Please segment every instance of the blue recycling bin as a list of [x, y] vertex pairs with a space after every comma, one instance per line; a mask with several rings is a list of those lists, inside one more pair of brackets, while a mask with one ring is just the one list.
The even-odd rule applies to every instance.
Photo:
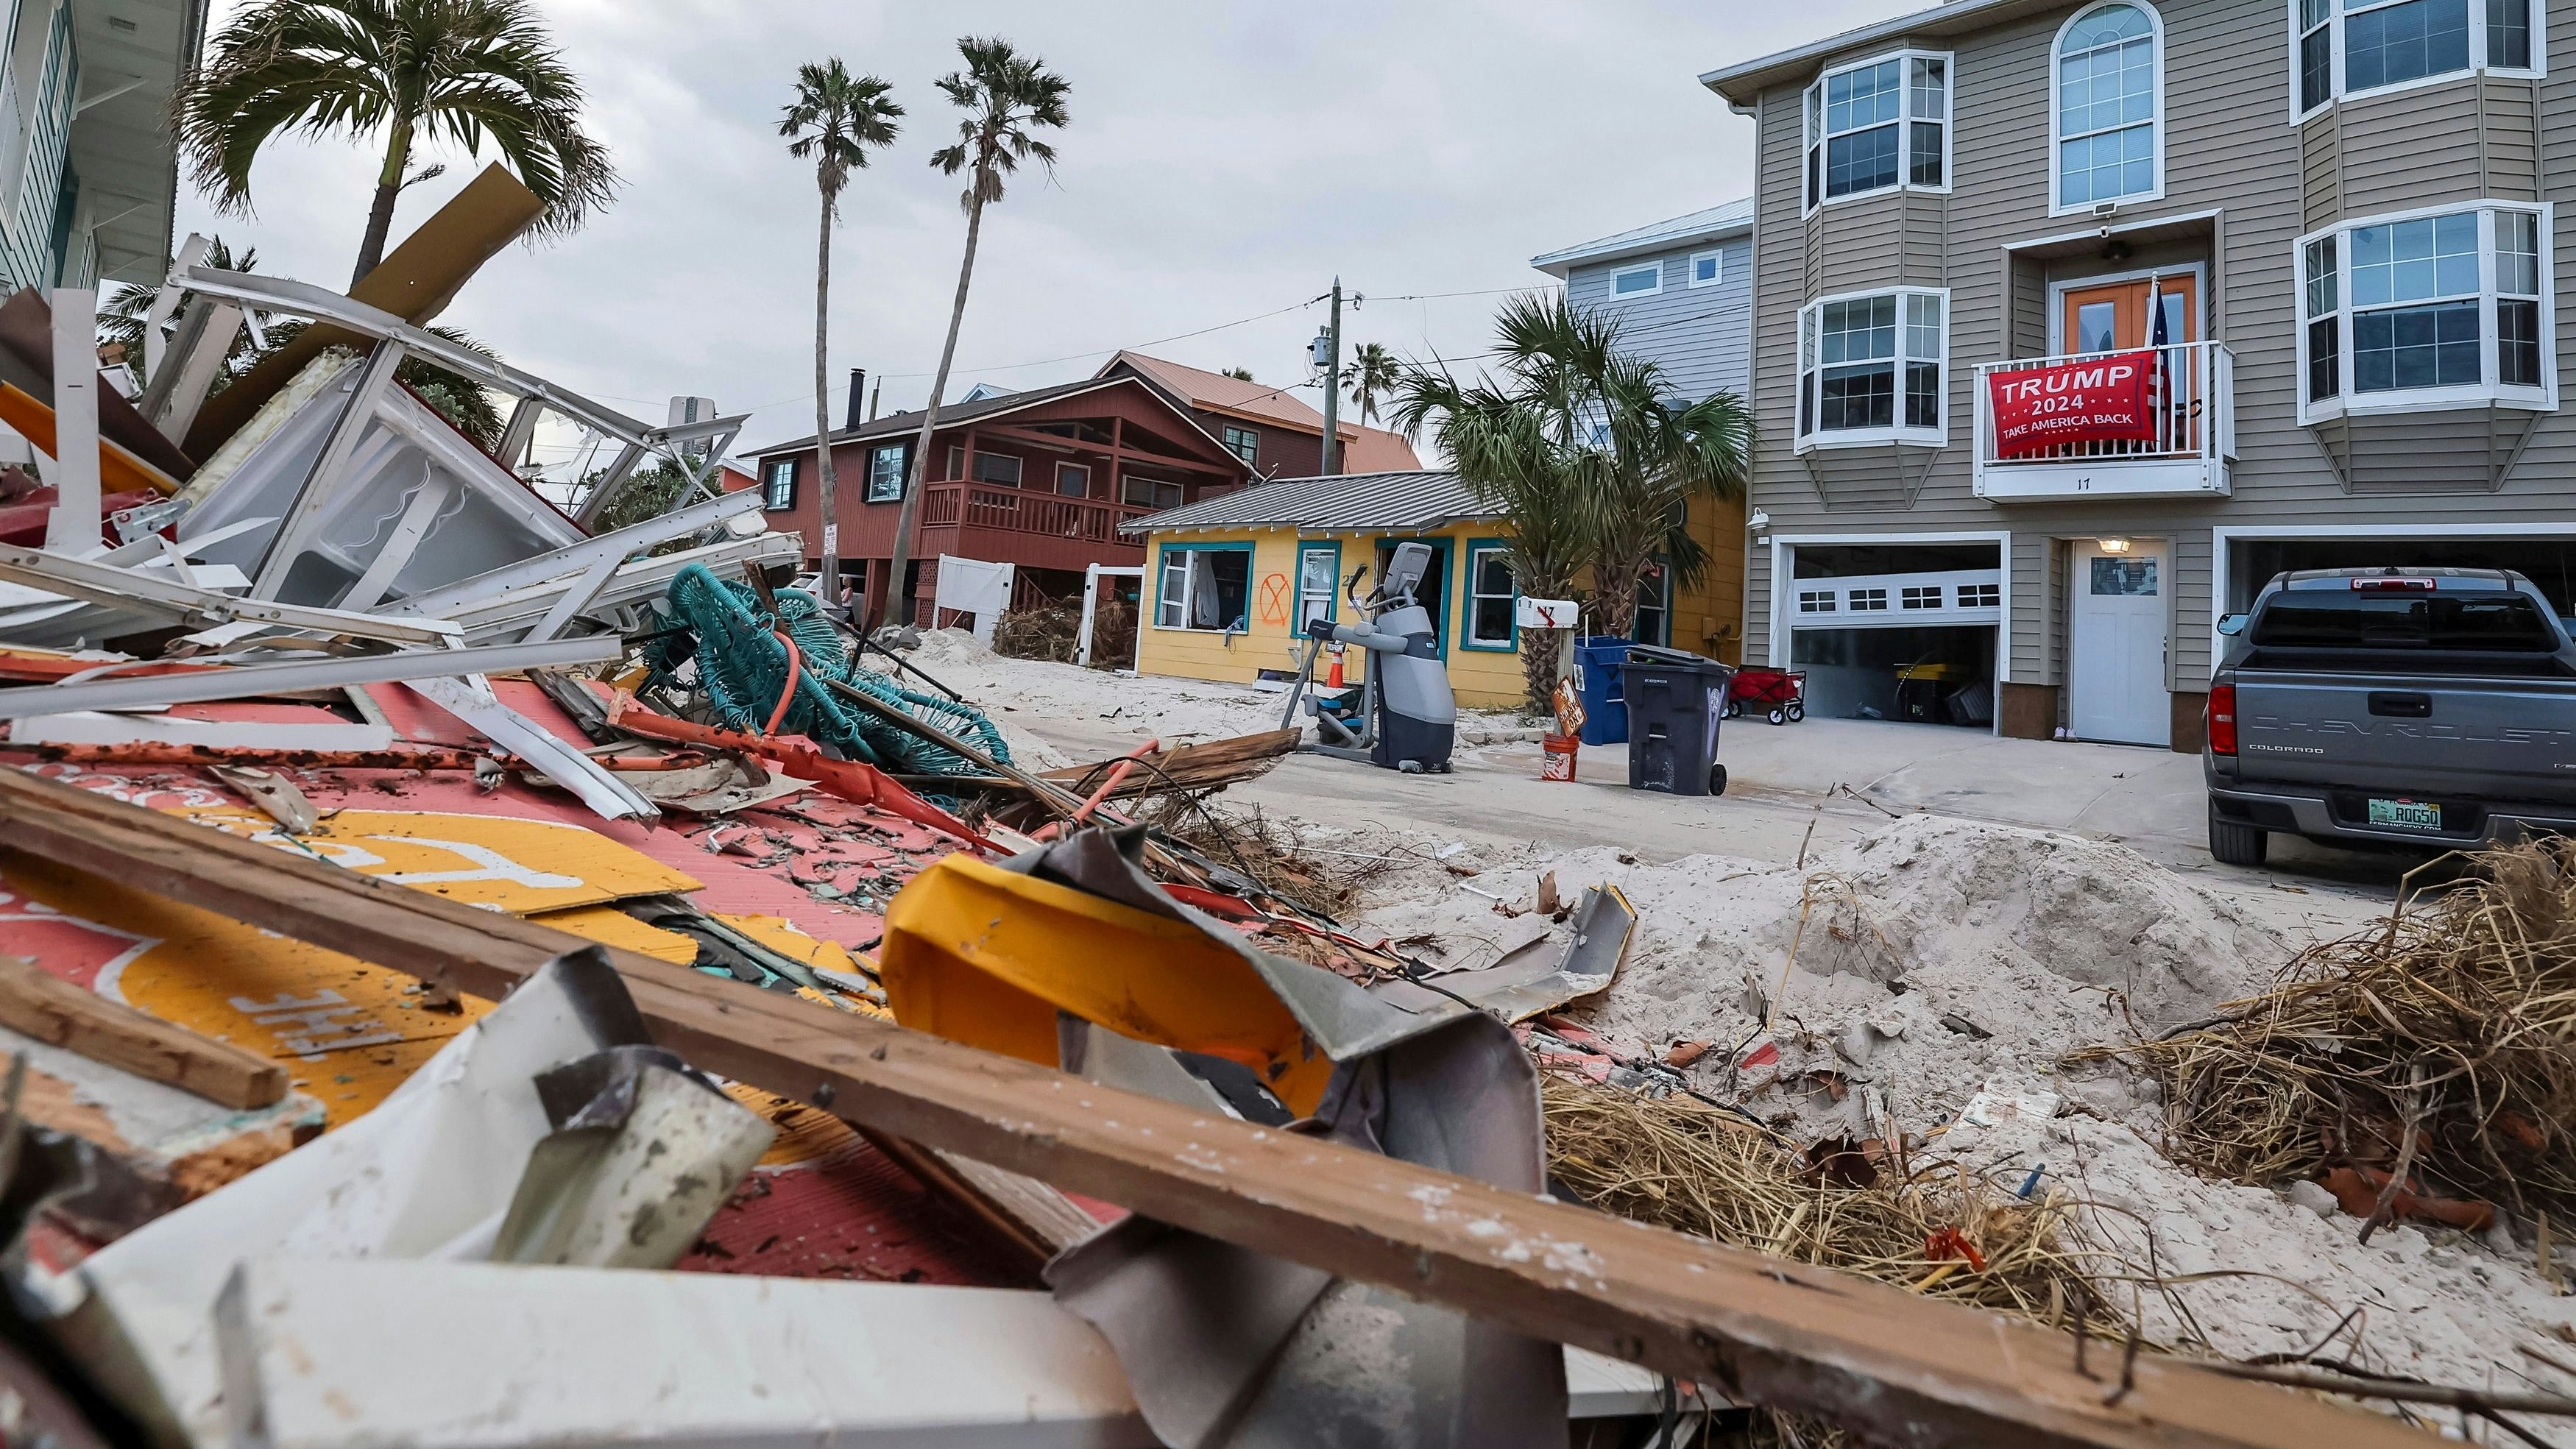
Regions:
[[1584, 745], [1600, 745], [1626, 742], [1629, 737], [1629, 722], [1621, 674], [1633, 642], [1621, 637], [1604, 635], [1579, 639], [1575, 644], [1574, 683], [1586, 716], [1579, 738]]

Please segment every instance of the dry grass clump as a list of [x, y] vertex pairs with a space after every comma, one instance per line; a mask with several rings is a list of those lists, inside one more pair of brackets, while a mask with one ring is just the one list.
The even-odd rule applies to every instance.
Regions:
[[2382, 1182], [2402, 1159], [2430, 1193], [2493, 1201], [2522, 1216], [2576, 1217], [2576, 882], [2576, 842], [2554, 839], [2470, 854], [2464, 878], [2419, 892], [2404, 890], [2389, 921], [2301, 954], [2274, 991], [2224, 1008], [2225, 1020], [2134, 1047], [2092, 1048], [2078, 1057], [2126, 1056], [2158, 1075], [2166, 1091], [2170, 1155], [2212, 1174], [2263, 1185], [2351, 1166]]
[[[2054, 1187], [2027, 1202], [1946, 1160], [1904, 1166], [1867, 1144], [1834, 1144], [1803, 1155], [1751, 1121], [1682, 1093], [1656, 1099], [1543, 1072], [1541, 1087], [1551, 1176], [1604, 1211], [1819, 1266], [1852, 1272], [1932, 1297], [2008, 1313], [2072, 1332], [2080, 1319], [2091, 1333], [2117, 1339], [2129, 1322], [2105, 1301], [2090, 1272], [2126, 1273], [2075, 1244], [2074, 1202]], [[1859, 1442], [1834, 1426], [1793, 1414], [1760, 1409], [1727, 1443], [1746, 1449], [1844, 1449]], [[1961, 1255], [1959, 1241], [1976, 1251], [1981, 1267]]]
[[1337, 919], [1354, 909], [1367, 886], [1397, 866], [1410, 851], [1337, 846], [1330, 855], [1302, 848], [1294, 830], [1265, 816], [1257, 806], [1243, 811], [1213, 808], [1201, 800], [1170, 795], [1158, 797], [1139, 817], [1173, 838], [1196, 849], [1215, 862], [1238, 869], [1271, 892], [1323, 916]]
[[[1684, 1094], [1653, 1098], [1544, 1073], [1541, 1084], [1551, 1174], [1601, 1210], [1742, 1247], [1865, 1276], [1925, 1294], [2072, 1330], [2079, 1311], [2094, 1332], [2125, 1332], [2087, 1273], [2099, 1266], [2095, 1255], [2068, 1244], [2074, 1202], [2053, 1188], [2026, 1202], [1947, 1159], [1904, 1166], [1859, 1144], [1816, 1163], [1752, 1122]], [[1946, 1244], [1961, 1239], [1983, 1260], [1981, 1269]]]

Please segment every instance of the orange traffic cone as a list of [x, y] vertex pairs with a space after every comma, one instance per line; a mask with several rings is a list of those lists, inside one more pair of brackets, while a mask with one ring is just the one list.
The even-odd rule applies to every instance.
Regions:
[[1340, 646], [1336, 645], [1331, 654], [1325, 688], [1338, 691], [1346, 687], [1343, 669], [1343, 652]]

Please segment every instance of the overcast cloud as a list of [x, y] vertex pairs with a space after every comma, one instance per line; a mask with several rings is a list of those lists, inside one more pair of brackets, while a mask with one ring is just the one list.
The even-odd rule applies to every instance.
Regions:
[[[1019, 388], [1083, 377], [1121, 345], [1209, 368], [1247, 366], [1265, 383], [1298, 382], [1324, 309], [1304, 305], [1339, 277], [1370, 301], [1346, 319], [1346, 337], [1419, 359], [1481, 352], [1498, 291], [1544, 283], [1530, 255], [1736, 198], [1750, 189], [1752, 125], [1695, 82], [1696, 73], [1916, 8], [1899, 0], [1426, 3], [874, 3], [870, 0], [543, 0], [564, 53], [589, 88], [593, 121], [625, 179], [616, 205], [579, 235], [497, 257], [445, 315], [517, 363], [656, 422], [675, 392], [754, 412], [742, 448], [810, 433], [816, 194], [811, 167], [787, 157], [775, 126], [799, 63], [833, 56], [889, 80], [909, 113], [899, 140], [851, 183], [835, 238], [831, 368], [835, 393], [853, 365], [883, 376], [887, 412], [925, 401], [963, 246], [957, 183], [926, 164], [956, 133], [956, 114], [931, 83], [955, 67], [963, 33], [1004, 35], [1070, 80], [1072, 117], [1054, 179], [1023, 171], [987, 222], [950, 396], [979, 380]], [[214, 217], [191, 192], [178, 223], [258, 246], [262, 269], [338, 286], [348, 279], [378, 158], [357, 145], [293, 142], [274, 148], [254, 172], [255, 218]], [[407, 192], [394, 235], [420, 222], [475, 169], [450, 156], [450, 174]]]

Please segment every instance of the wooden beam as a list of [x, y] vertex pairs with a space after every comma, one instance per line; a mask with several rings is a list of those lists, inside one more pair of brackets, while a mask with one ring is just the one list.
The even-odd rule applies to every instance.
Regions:
[[[1905, 1445], [2133, 1449], [2401, 1449], [2440, 1442], [2396, 1421], [2148, 1355], [2123, 1368], [2116, 1348], [2096, 1340], [2085, 1372], [2067, 1335], [1814, 1267], [1727, 1247], [1336, 1145], [1198, 1112], [852, 1014], [840, 1014], [629, 952], [610, 950], [656, 1040], [702, 1068], [822, 1107], [868, 1127], [1121, 1205], [1182, 1227], [1715, 1387], [1737, 1399], [1830, 1418], [1874, 1441]], [[591, 944], [552, 929], [378, 880], [19, 772], [0, 770], [0, 843], [432, 980], [495, 997], [557, 953]]]
[[266, 1107], [284, 1099], [289, 1083], [285, 1066], [146, 1014], [64, 980], [19, 957], [0, 955], [0, 1023], [24, 1035], [238, 1110]]

